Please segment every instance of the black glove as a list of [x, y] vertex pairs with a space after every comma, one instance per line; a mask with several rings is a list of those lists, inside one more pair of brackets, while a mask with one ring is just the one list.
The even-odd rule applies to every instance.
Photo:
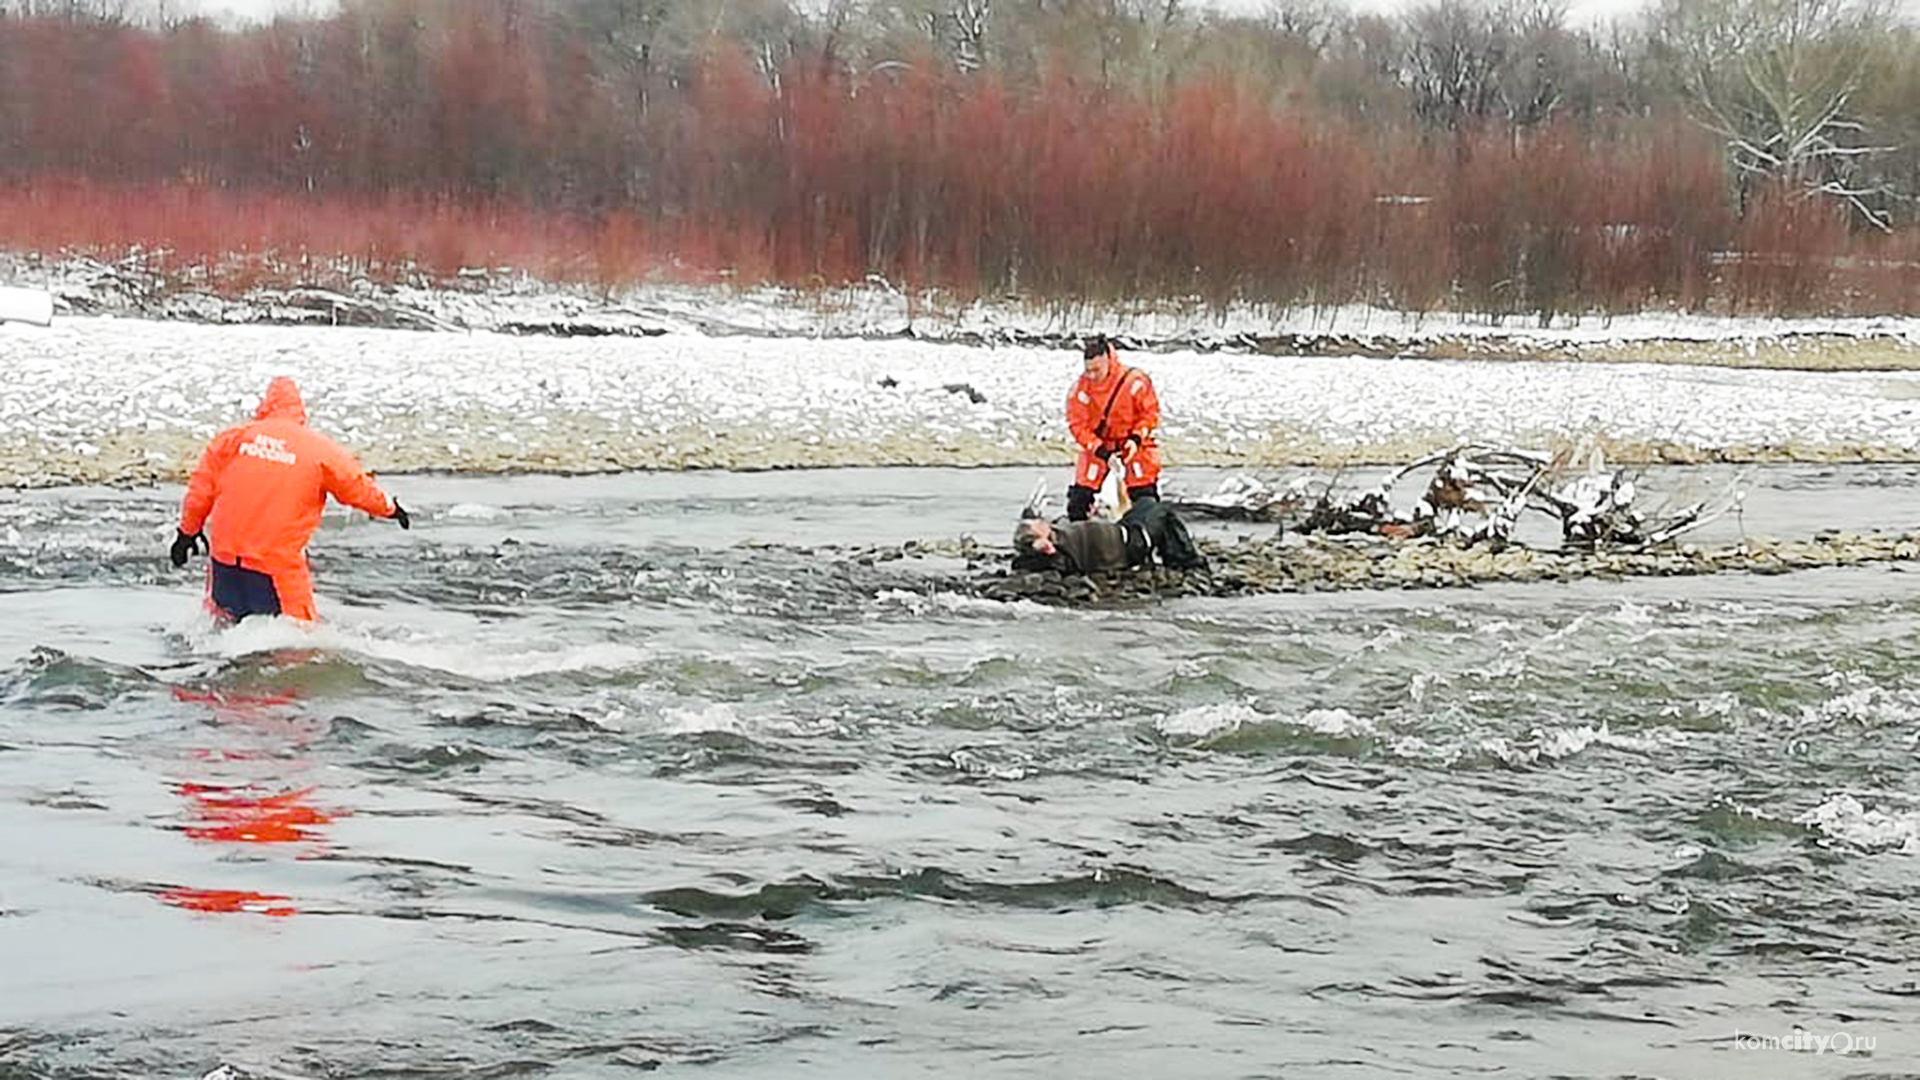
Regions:
[[175, 567], [184, 567], [196, 548], [203, 554], [208, 550], [202, 533], [190, 534], [177, 530], [176, 538], [170, 549], [170, 560]]
[[410, 530], [411, 524], [410, 514], [401, 505], [397, 500], [393, 500], [393, 510], [392, 519], [397, 521], [401, 528]]

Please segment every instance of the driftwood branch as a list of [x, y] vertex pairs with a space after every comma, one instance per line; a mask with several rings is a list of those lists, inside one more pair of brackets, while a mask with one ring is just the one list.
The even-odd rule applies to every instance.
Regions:
[[[1170, 499], [1180, 513], [1229, 520], [1273, 522], [1301, 533], [1338, 534], [1367, 533], [1395, 538], [1430, 537], [1501, 549], [1510, 543], [1522, 517], [1530, 511], [1550, 517], [1559, 524], [1563, 542], [1574, 547], [1633, 549], [1663, 543], [1720, 517], [1737, 502], [1738, 479], [1720, 497], [1646, 509], [1633, 476], [1625, 469], [1608, 469], [1598, 450], [1587, 448], [1554, 455], [1529, 450], [1470, 444], [1424, 456], [1394, 471], [1379, 485], [1342, 493], [1335, 481], [1309, 476], [1280, 488], [1243, 473], [1229, 476], [1211, 493]], [[1419, 496], [1406, 508], [1395, 508], [1391, 493], [1403, 479], [1432, 470]]]

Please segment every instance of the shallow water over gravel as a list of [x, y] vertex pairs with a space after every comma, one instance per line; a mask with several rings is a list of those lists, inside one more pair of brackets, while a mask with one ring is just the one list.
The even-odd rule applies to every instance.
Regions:
[[[1892, 568], [1421, 592], [1292, 596], [1081, 612], [959, 598], [928, 587], [960, 564], [935, 557], [863, 566], [818, 549], [973, 535], [998, 544], [1035, 471], [876, 470], [738, 475], [390, 479], [420, 521], [415, 530], [333, 516], [314, 546], [324, 626], [311, 634], [267, 623], [215, 635], [196, 621], [196, 576], [163, 565], [175, 489], [37, 491], [0, 508], [0, 1076], [403, 1076], [1220, 1076], [1908, 1076], [1920, 1061], [1920, 940], [1911, 884], [1920, 861], [1919, 575]], [[1721, 521], [1706, 538], [1920, 524], [1920, 468], [1760, 469], [1742, 521]], [[1848, 1035], [1853, 1054], [1749, 1048], [1740, 1036], [1789, 1037]], [[1650, 473], [1646, 488], [1713, 487], [1729, 472]]]

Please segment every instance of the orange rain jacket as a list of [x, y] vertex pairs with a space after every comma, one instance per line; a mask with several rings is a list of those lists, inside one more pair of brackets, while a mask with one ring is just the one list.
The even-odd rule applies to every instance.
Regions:
[[182, 507], [179, 530], [192, 535], [205, 529], [212, 559], [271, 575], [285, 616], [308, 620], [316, 618], [305, 548], [320, 519], [328, 496], [379, 518], [393, 517], [395, 505], [343, 447], [307, 427], [304, 404], [292, 378], [273, 378], [252, 422], [223, 431], [210, 442], [190, 480]]
[[1151, 379], [1144, 371], [1122, 365], [1116, 357], [1108, 360], [1108, 378], [1097, 383], [1082, 373], [1074, 385], [1065, 404], [1069, 430], [1081, 450], [1076, 463], [1074, 483], [1098, 489], [1105, 480], [1108, 467], [1106, 452], [1119, 453], [1129, 436], [1137, 436], [1141, 444], [1127, 464], [1126, 487], [1134, 488], [1156, 483], [1160, 470], [1159, 450], [1153, 434], [1160, 420], [1159, 403]]

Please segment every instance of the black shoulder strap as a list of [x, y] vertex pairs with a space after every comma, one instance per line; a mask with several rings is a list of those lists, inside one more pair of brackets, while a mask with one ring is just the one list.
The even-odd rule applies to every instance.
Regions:
[[1096, 433], [1104, 438], [1107, 424], [1113, 406], [1120, 392], [1134, 373], [1133, 369], [1123, 367], [1114, 389], [1110, 394], [1099, 422], [1096, 426]]

